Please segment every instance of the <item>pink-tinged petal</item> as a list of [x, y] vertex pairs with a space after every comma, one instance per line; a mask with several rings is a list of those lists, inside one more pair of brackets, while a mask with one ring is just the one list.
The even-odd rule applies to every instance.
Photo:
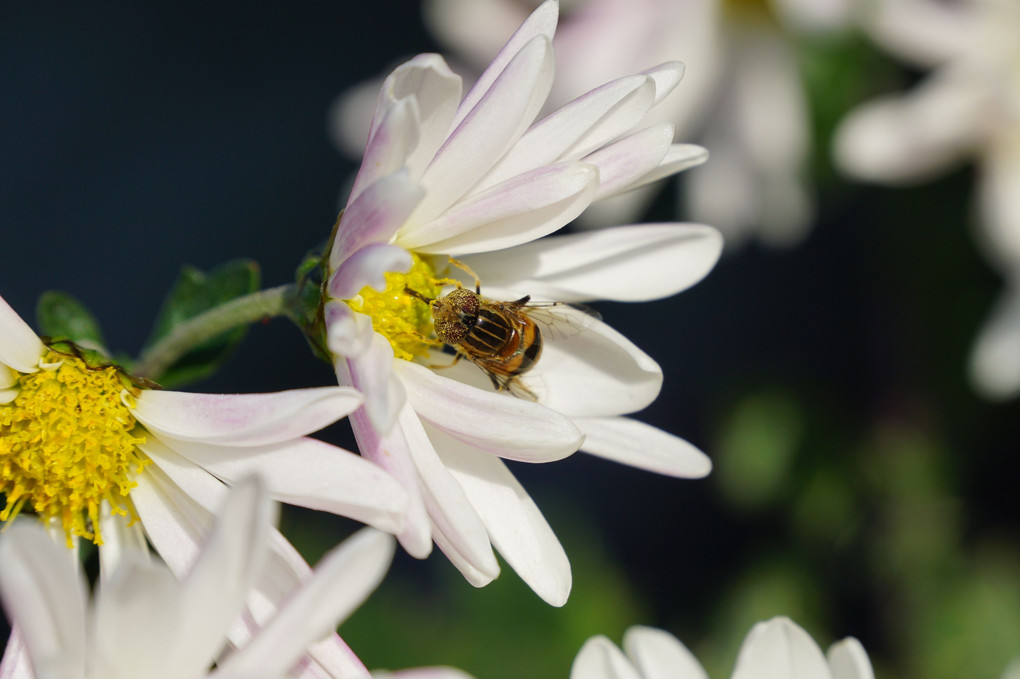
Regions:
[[501, 457], [527, 462], [549, 462], [569, 456], [580, 447], [583, 437], [568, 418], [542, 405], [501, 393], [487, 392], [442, 376], [425, 367], [407, 362], [400, 362], [395, 368], [405, 384], [410, 405], [423, 421], [472, 446]]
[[460, 199], [522, 135], [537, 113], [548, 92], [553, 77], [552, 48], [546, 37], [536, 37], [517, 54], [479, 103], [449, 136], [422, 174], [420, 182], [427, 193], [408, 220], [410, 224], [401, 235], [410, 236], [417, 227], [426, 224]]
[[817, 645], [805, 631], [787, 618], [778, 617], [765, 622], [757, 623], [748, 634], [740, 650], [731, 679], [831, 679], [831, 673], [825, 659]]
[[464, 577], [467, 582], [478, 589], [491, 583], [499, 574], [498, 561], [496, 574], [492, 575], [484, 573], [477, 569], [463, 556], [455, 549], [450, 541], [434, 523], [433, 527], [433, 538], [435, 543], [452, 564]]
[[666, 62], [647, 70], [641, 73], [651, 77], [655, 85], [655, 96], [653, 105], [658, 105], [675, 89], [682, 79], [685, 71], [685, 66], [682, 62], [676, 61]]
[[979, 171], [977, 190], [978, 204], [982, 218], [980, 235], [987, 256], [1004, 272], [1011, 273], [1016, 270], [1020, 259], [1020, 168], [1020, 125], [1001, 131], [983, 150]]
[[851, 636], [829, 647], [827, 654], [827, 659], [832, 672], [833, 679], [874, 679], [874, 673], [868, 655], [858, 640]]
[[989, 118], [989, 90], [979, 78], [965, 69], [947, 67], [937, 72], [907, 95], [882, 97], [855, 109], [840, 123], [834, 138], [834, 154], [838, 167], [852, 176], [881, 183], [902, 184], [926, 181], [958, 162], [984, 139]]
[[226, 672], [241, 676], [282, 676], [296, 663], [306, 645], [332, 632], [339, 622], [347, 618], [379, 584], [387, 571], [394, 552], [394, 541], [388, 535], [364, 528], [326, 555], [318, 564], [311, 579], [300, 585], [264, 628], [241, 650], [229, 656], [220, 666]]
[[358, 295], [364, 287], [369, 286], [382, 292], [386, 286], [385, 274], [391, 272], [403, 273], [409, 270], [413, 263], [410, 255], [404, 248], [388, 244], [378, 243], [368, 245], [351, 254], [334, 272], [328, 283], [328, 291], [331, 297], [341, 300], [350, 299]]
[[592, 200], [598, 188], [598, 172], [593, 165], [573, 162], [544, 167], [513, 178], [468, 199], [463, 203], [452, 208], [427, 226], [399, 238], [401, 246], [427, 253], [453, 254], [496, 250], [536, 239], [559, 229], [580, 214]]
[[38, 368], [39, 361], [45, 351], [45, 347], [31, 328], [9, 305], [4, 299], [0, 296], [0, 363], [23, 373], [35, 372]]
[[403, 432], [420, 479], [423, 498], [434, 529], [433, 534], [437, 531], [444, 537], [447, 546], [469, 565], [471, 570], [491, 582], [499, 573], [499, 567], [492, 550], [485, 527], [468, 500], [461, 487], [441, 462], [420, 420], [410, 405], [405, 405], [399, 419], [399, 425]]
[[574, 422], [586, 435], [583, 452], [624, 464], [656, 473], [682, 478], [701, 478], [708, 475], [712, 468], [711, 460], [692, 444], [655, 427], [629, 418], [616, 417], [612, 418], [574, 418]]
[[655, 87], [650, 77], [635, 75], [614, 80], [574, 100], [546, 117], [530, 128], [481, 181], [476, 190], [494, 185], [514, 176], [563, 159], [577, 159], [608, 141], [627, 132], [645, 115], [652, 104]]
[[[389, 473], [402, 485], [408, 496], [408, 505], [403, 532], [396, 536], [407, 552], [417, 558], [425, 558], [431, 552], [432, 546], [431, 530], [421, 491], [421, 482], [402, 430], [398, 425], [383, 434], [373, 424], [364, 409], [359, 409], [348, 418], [358, 443], [359, 450], [363, 456]], [[342, 382], [351, 379], [348, 363], [340, 362], [337, 366], [337, 373]]]
[[630, 135], [585, 157], [584, 161], [599, 167], [599, 189], [595, 200], [622, 192], [640, 184], [644, 178], [661, 166], [662, 161], [670, 148], [674, 134], [674, 126], [663, 122]]
[[660, 164], [638, 180], [629, 185], [626, 190], [630, 191], [636, 188], [641, 187], [705, 163], [709, 157], [709, 152], [703, 147], [693, 144], [673, 144], [667, 151]]
[[399, 483], [378, 466], [353, 453], [315, 439], [302, 438], [280, 444], [247, 448], [219, 446], [190, 442], [175, 442], [171, 445], [175, 451], [228, 484], [238, 483], [250, 475], [257, 474], [264, 478], [273, 500], [345, 516], [391, 533], [400, 533], [408, 503], [407, 494]]
[[552, 41], [558, 19], [558, 1], [548, 0], [541, 5], [523, 22], [480, 76], [459, 106], [453, 125], [458, 125], [474, 110], [477, 105], [489, 92], [514, 58], [536, 37], [543, 37], [548, 41]]
[[643, 679], [634, 667], [624, 655], [622, 651], [603, 635], [598, 635], [588, 639], [581, 647], [571, 667], [570, 679]]
[[329, 425], [356, 409], [362, 402], [361, 394], [354, 389], [343, 387], [320, 387], [271, 393], [226, 395], [147, 390], [139, 396], [133, 414], [156, 437], [242, 447], [274, 444], [303, 436]]
[[344, 302], [337, 300], [331, 300], [324, 305], [323, 315], [327, 331], [327, 343], [329, 351], [335, 356], [357, 358], [366, 352], [371, 346], [374, 333], [371, 317], [354, 311]]
[[[662, 372], [657, 363], [621, 334], [605, 324], [572, 307], [554, 307], [557, 322], [555, 326], [547, 324], [542, 355], [535, 367], [521, 378], [522, 383], [534, 392], [542, 404], [568, 417], [599, 417], [619, 415], [642, 409], [655, 400], [661, 388]], [[565, 323], [563, 331], [557, 328]]]
[[[22, 634], [17, 625], [13, 623], [10, 635], [7, 640], [2, 660], [0, 660], [0, 679], [37, 679], [32, 670], [30, 660], [22, 639]], [[7, 616], [11, 616], [10, 611]]]
[[512, 289], [517, 296], [526, 293], [537, 299], [573, 302], [606, 299], [617, 301], [645, 301], [670, 296], [690, 287], [704, 278], [717, 262], [722, 250], [722, 238], [715, 228], [694, 224], [641, 224], [545, 238], [497, 253], [474, 255], [463, 259], [478, 274], [489, 291], [493, 288]]
[[971, 353], [969, 364], [971, 382], [980, 394], [989, 399], [1006, 400], [1020, 394], [1020, 289], [1014, 284], [997, 302], [980, 330]]
[[[69, 550], [55, 543], [39, 523], [28, 521], [16, 521], [7, 525], [0, 543], [0, 592], [8, 617], [20, 631], [20, 638], [38, 676], [57, 676], [59, 671], [82, 671], [86, 665], [86, 594], [88, 587]], [[5, 656], [5, 670], [13, 674], [18, 666], [24, 668], [24, 662], [13, 656], [9, 659]]]
[[382, 434], [390, 431], [405, 401], [405, 391], [403, 386], [393, 373], [393, 365], [395, 361], [392, 344], [378, 333], [373, 333], [370, 348], [357, 357], [337, 358], [334, 364], [339, 383], [356, 387], [365, 397], [363, 408], [375, 429]]
[[383, 112], [381, 120], [374, 122], [374, 126], [364, 152], [362, 163], [351, 190], [348, 203], [355, 200], [365, 188], [404, 167], [407, 159], [419, 142], [419, 115], [417, 101], [411, 97], [405, 97], [396, 101]]
[[562, 606], [569, 596], [572, 580], [569, 562], [563, 549], [552, 530], [533, 501], [499, 458], [487, 455], [435, 429], [426, 427], [443, 461], [460, 483], [487, 528], [492, 543], [507, 562], [539, 597], [553, 606]]
[[638, 668], [642, 679], [708, 679], [708, 675], [694, 656], [676, 637], [662, 630], [643, 626], [629, 627], [624, 636], [623, 646], [628, 656]]
[[404, 169], [388, 175], [369, 185], [349, 204], [342, 214], [329, 260], [330, 269], [334, 270], [351, 255], [368, 244], [389, 242], [393, 235], [402, 226], [424, 196], [423, 189]]

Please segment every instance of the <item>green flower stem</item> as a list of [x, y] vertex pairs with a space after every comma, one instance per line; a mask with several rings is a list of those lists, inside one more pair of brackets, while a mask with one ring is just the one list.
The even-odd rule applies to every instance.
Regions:
[[179, 359], [195, 348], [229, 330], [274, 317], [290, 315], [289, 303], [296, 291], [295, 284], [287, 284], [242, 296], [193, 317], [175, 326], [167, 335], [143, 352], [130, 371], [133, 376], [147, 379], [156, 380]]

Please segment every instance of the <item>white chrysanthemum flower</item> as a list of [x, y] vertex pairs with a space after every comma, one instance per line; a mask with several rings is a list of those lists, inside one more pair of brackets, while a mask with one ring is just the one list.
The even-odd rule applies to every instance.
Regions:
[[[804, 630], [787, 618], [779, 617], [757, 624], [750, 630], [740, 650], [731, 679], [875, 679], [867, 654], [857, 640], [851, 637], [831, 646], [826, 656]], [[708, 679], [708, 675], [690, 651], [671, 634], [655, 628], [636, 626], [628, 629], [624, 637], [624, 653], [604, 636], [593, 637], [586, 642], [577, 655], [571, 670], [571, 679]]]
[[219, 679], [283, 679], [298, 664], [306, 646], [327, 635], [364, 601], [385, 575], [395, 548], [391, 536], [366, 528], [323, 557], [312, 575], [295, 587], [270, 621], [238, 651], [228, 651], [227, 631], [244, 612], [244, 603], [259, 574], [270, 561], [270, 539], [275, 509], [260, 479], [243, 479], [230, 493], [197, 558], [180, 581], [161, 563], [153, 563], [145, 543], [125, 544], [112, 564], [108, 556], [95, 597], [90, 597], [88, 586], [72, 553], [56, 544], [40, 524], [18, 521], [0, 537], [0, 595], [16, 630], [10, 643], [25, 650], [28, 661], [15, 668], [6, 657], [2, 675], [6, 679], [190, 679], [209, 676]]
[[558, 606], [566, 602], [571, 582], [569, 563], [551, 528], [502, 461], [544, 462], [561, 459], [583, 446], [587, 452], [676, 477], [700, 477], [710, 470], [710, 461], [687, 442], [624, 416], [647, 406], [659, 393], [663, 374], [656, 363], [605, 323], [573, 317], [580, 332], [545, 333], [542, 357], [519, 381], [537, 396], [537, 403], [495, 392], [482, 370], [464, 360], [453, 369], [434, 371], [427, 366], [451, 361], [449, 355], [436, 354], [429, 306], [406, 292], [434, 299], [457, 270], [447, 256], [458, 255], [481, 276], [485, 296], [498, 300], [534, 299], [576, 302], [595, 298], [635, 301], [667, 297], [697, 282], [712, 268], [721, 251], [721, 236], [709, 226], [671, 224], [641, 225], [542, 239], [574, 218], [594, 200], [701, 161], [703, 148], [672, 144], [672, 125], [643, 126], [644, 115], [677, 83], [681, 69], [674, 63], [606, 84], [533, 124], [551, 85], [556, 3], [546, 2], [528, 18], [463, 100], [459, 80], [435, 54], [416, 57], [388, 77], [379, 97], [365, 159], [338, 227], [329, 261], [331, 273], [324, 316], [340, 382], [361, 389], [366, 404], [349, 417], [363, 454], [403, 481], [412, 499], [401, 543], [413, 556], [426, 557], [434, 540], [473, 584], [483, 586], [499, 574], [493, 546], [543, 599]]
[[[842, 30], [859, 0], [576, 0], [563, 3], [565, 16], [554, 40], [557, 73], [546, 106], [558, 107], [607, 80], [633, 73], [665, 61], [678, 60], [687, 64], [681, 95], [668, 98], [649, 113], [649, 122], [674, 124], [677, 138], [688, 139], [698, 135], [711, 150], [714, 162], [684, 177], [687, 214], [695, 220], [718, 226], [730, 247], [754, 235], [775, 246], [793, 244], [803, 237], [813, 218], [814, 200], [806, 175], [810, 148], [810, 120], [793, 44], [797, 36]], [[424, 4], [427, 25], [475, 74], [486, 65], [504, 39], [536, 3], [516, 0], [430, 0]], [[651, 186], [621, 194], [595, 205], [581, 219], [591, 226], [602, 226], [632, 221], [647, 207], [653, 195]], [[359, 88], [339, 99], [332, 118], [334, 136], [342, 148], [353, 149], [364, 142], [364, 128], [358, 125], [368, 88]]]
[[986, 254], [1006, 279], [1006, 291], [979, 335], [971, 357], [971, 376], [977, 388], [990, 398], [1007, 398], [1020, 394], [1020, 38], [1020, 5], [1013, 0], [965, 0], [949, 3], [932, 0], [878, 0], [864, 25], [880, 44], [919, 67], [934, 69], [920, 84], [907, 94], [887, 96], [853, 110], [838, 128], [834, 144], [835, 158], [844, 171], [861, 179], [894, 185], [923, 182], [971, 158], [979, 164], [977, 199], [982, 228], [981, 239]]
[[[390, 475], [349, 451], [306, 437], [359, 407], [363, 399], [354, 389], [335, 387], [294, 390], [271, 394], [225, 395], [194, 394], [139, 388], [114, 367], [90, 367], [69, 345], [47, 346], [0, 297], [0, 489], [7, 497], [0, 519], [8, 520], [29, 508], [71, 544], [75, 536], [98, 542], [101, 556], [116, 554], [125, 544], [144, 543], [145, 536], [178, 575], [190, 568], [228, 485], [254, 472], [263, 475], [275, 500], [349, 516], [388, 532], [400, 532], [408, 501], [406, 491]], [[273, 533], [273, 559], [256, 584], [250, 610], [252, 627], [272, 613], [276, 602], [309, 572], [307, 564], [281, 534]], [[315, 648], [318, 659], [333, 672], [365, 676], [360, 663], [338, 638]], [[243, 641], [243, 630], [237, 629], [238, 641]]]

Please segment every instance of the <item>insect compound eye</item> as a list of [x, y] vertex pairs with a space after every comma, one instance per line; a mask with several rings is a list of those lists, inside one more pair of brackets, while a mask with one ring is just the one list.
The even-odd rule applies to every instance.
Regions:
[[472, 316], [477, 315], [479, 310], [479, 303], [477, 294], [469, 290], [461, 288], [451, 292], [447, 297], [465, 314]]
[[446, 344], [453, 345], [459, 344], [468, 334], [468, 329], [464, 324], [457, 321], [446, 319], [436, 319], [434, 327], [437, 337]]

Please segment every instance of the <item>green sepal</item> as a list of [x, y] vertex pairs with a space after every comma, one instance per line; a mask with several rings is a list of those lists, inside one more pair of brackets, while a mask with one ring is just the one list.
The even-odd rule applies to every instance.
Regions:
[[333, 358], [328, 348], [326, 331], [323, 315], [323, 308], [326, 298], [325, 288], [329, 277], [328, 260], [343, 213], [338, 216], [328, 239], [321, 249], [308, 252], [295, 271], [296, 293], [292, 299], [290, 310], [291, 317], [301, 330], [314, 354], [326, 362], [332, 364]]
[[47, 291], [40, 296], [36, 309], [38, 325], [41, 335], [66, 338], [79, 345], [105, 351], [106, 345], [98, 320], [79, 300], [62, 291]]
[[[161, 307], [152, 335], [143, 352], [168, 335], [177, 326], [203, 313], [237, 298], [258, 291], [261, 283], [260, 268], [253, 260], [240, 259], [221, 264], [207, 273], [191, 266], [184, 266]], [[177, 386], [196, 381], [212, 374], [228, 358], [247, 332], [247, 326], [241, 326], [222, 333], [199, 345], [184, 355], [160, 375], [149, 376], [164, 386]]]

